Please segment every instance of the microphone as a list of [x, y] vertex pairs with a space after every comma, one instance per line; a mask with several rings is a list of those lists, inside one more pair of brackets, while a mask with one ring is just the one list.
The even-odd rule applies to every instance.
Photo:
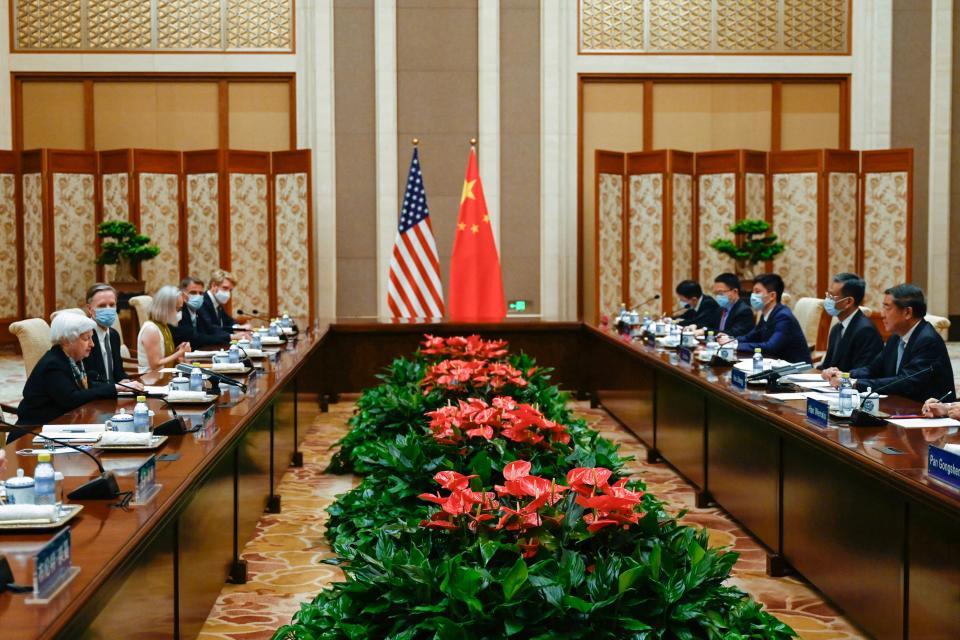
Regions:
[[262, 313], [257, 309], [254, 309], [250, 312], [246, 312], [241, 309], [236, 312], [238, 316], [246, 316], [262, 320], [269, 322], [269, 320], [265, 317], [258, 314]]
[[184, 418], [179, 415], [173, 405], [166, 398], [163, 394], [146, 394], [146, 392], [138, 392], [136, 388], [122, 383], [114, 383], [120, 386], [133, 391], [138, 394], [157, 399], [164, 403], [174, 417], [158, 425], [151, 430], [154, 435], [181, 435], [192, 432], [187, 427]]
[[935, 366], [931, 365], [908, 375], [900, 377], [882, 386], [862, 398], [859, 404], [852, 412], [850, 417], [851, 426], [874, 427], [883, 426], [887, 423], [885, 419], [862, 410], [862, 408], [869, 396], [875, 393], [879, 396], [879, 392], [885, 390], [898, 383], [915, 377], [919, 375], [932, 372]]
[[[247, 392], [247, 385], [238, 381], [205, 368], [200, 368], [201, 372], [209, 377], [210, 381], [214, 381], [218, 384], [225, 384], [229, 386], [234, 386], [240, 388], [242, 392]], [[183, 363], [176, 364], [176, 369], [181, 372], [189, 374], [193, 371], [194, 367]]]
[[120, 492], [115, 475], [111, 472], [107, 472], [100, 461], [91, 453], [73, 444], [34, 431], [39, 425], [13, 425], [0, 418], [1, 430], [11, 434], [19, 434], [17, 438], [29, 434], [79, 452], [87, 456], [94, 461], [100, 473], [98, 477], [92, 479], [81, 485], [67, 495], [72, 500], [80, 500], [113, 499], [119, 496]]
[[769, 379], [774, 376], [780, 377], [788, 374], [806, 370], [813, 366], [805, 362], [796, 362], [776, 368], [772, 368], [769, 370], [747, 376], [747, 380], [761, 380], [765, 378]]
[[630, 308], [630, 311], [635, 311], [640, 307], [656, 300], [660, 299], [660, 294], [659, 293], [645, 300]]

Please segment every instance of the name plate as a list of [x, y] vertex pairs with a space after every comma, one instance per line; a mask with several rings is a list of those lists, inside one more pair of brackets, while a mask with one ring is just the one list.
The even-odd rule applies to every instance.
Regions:
[[933, 445], [928, 445], [928, 476], [955, 489], [960, 490], [960, 455]]
[[137, 469], [136, 478], [136, 485], [132, 504], [142, 505], [150, 502], [159, 490], [161, 486], [156, 483], [156, 456], [152, 455]]
[[820, 428], [827, 428], [829, 420], [829, 405], [824, 402], [809, 398], [807, 398], [806, 415], [808, 421]]
[[686, 363], [691, 363], [693, 358], [693, 350], [688, 347], [680, 347], [678, 351], [680, 360]]
[[29, 604], [44, 604], [49, 602], [80, 570], [72, 565], [70, 528], [66, 527], [55, 536], [42, 548], [34, 555], [33, 591], [32, 598], [25, 600]]
[[746, 376], [746, 372], [736, 368], [733, 368], [731, 372], [731, 383], [733, 387], [741, 390], [746, 389], [747, 385]]

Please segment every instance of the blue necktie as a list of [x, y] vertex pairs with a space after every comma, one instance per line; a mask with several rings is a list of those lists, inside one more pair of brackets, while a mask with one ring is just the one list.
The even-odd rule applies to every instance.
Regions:
[[898, 344], [897, 362], [895, 374], [899, 374], [900, 370], [900, 366], [905, 349], [905, 344], [901, 338]]

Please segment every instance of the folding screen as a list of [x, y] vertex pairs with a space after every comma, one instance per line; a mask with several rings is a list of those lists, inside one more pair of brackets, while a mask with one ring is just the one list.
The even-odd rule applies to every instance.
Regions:
[[151, 238], [153, 242], [161, 248], [161, 252], [156, 258], [142, 263], [141, 274], [147, 293], [151, 294], [164, 285], [178, 285], [181, 277], [182, 254], [186, 252], [182, 237], [184, 230], [181, 224], [180, 207], [180, 195], [181, 151], [170, 151], [134, 149], [133, 153], [133, 165], [134, 209], [139, 218], [140, 231]]
[[[133, 152], [129, 149], [99, 151], [100, 172], [101, 176], [100, 182], [101, 206], [99, 212], [99, 221], [130, 221], [139, 226], [139, 214], [134, 215], [133, 196], [133, 191], [130, 187], [133, 163]], [[115, 265], [105, 265], [98, 268], [98, 280], [110, 281], [113, 277], [115, 272]]]
[[271, 301], [276, 299], [275, 284], [271, 278], [271, 265], [275, 264], [274, 231], [271, 213], [269, 193], [270, 154], [264, 151], [226, 151], [225, 162], [226, 178], [228, 183], [227, 204], [229, 215], [227, 233], [230, 252], [230, 270], [242, 278], [232, 301], [232, 309], [236, 312], [243, 311], [248, 314], [267, 315], [273, 306]]
[[672, 292], [677, 282], [693, 276], [693, 153], [672, 150], [629, 153], [626, 158], [627, 188], [627, 270], [625, 275], [628, 305], [636, 306], [658, 293], [662, 294], [661, 305], [650, 305], [651, 310], [659, 307], [664, 313], [672, 310]]
[[187, 250], [186, 267], [187, 273], [206, 282], [212, 272], [221, 266], [229, 264], [228, 255], [225, 256], [227, 244], [223, 240], [226, 230], [225, 225], [221, 225], [220, 201], [226, 201], [223, 193], [225, 184], [221, 177], [223, 170], [223, 155], [219, 150], [185, 151], [183, 157], [185, 184], [185, 205], [186, 245]]
[[272, 166], [274, 178], [273, 199], [275, 238], [275, 272], [272, 281], [276, 283], [276, 313], [288, 313], [301, 327], [313, 323], [313, 252], [310, 240], [312, 236], [311, 152], [307, 150], [298, 150], [272, 153]]
[[17, 217], [17, 160], [14, 152], [2, 151], [0, 155], [0, 243], [3, 249], [0, 253], [0, 325], [7, 326], [22, 314], [20, 306], [20, 251], [19, 247], [21, 239]]
[[877, 308], [880, 297], [877, 293], [890, 286], [909, 281], [911, 277], [911, 246], [913, 159], [913, 149], [861, 151], [861, 176], [862, 184], [859, 228], [863, 249], [860, 259], [860, 271], [868, 283], [868, 296], [864, 304]]
[[626, 301], [625, 272], [624, 178], [625, 153], [597, 150], [595, 154], [595, 166], [596, 266], [596, 310], [598, 317], [615, 314], [622, 302]]

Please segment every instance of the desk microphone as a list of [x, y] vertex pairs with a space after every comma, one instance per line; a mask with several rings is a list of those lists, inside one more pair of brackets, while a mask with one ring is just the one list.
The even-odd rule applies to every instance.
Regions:
[[208, 376], [210, 380], [220, 384], [224, 384], [237, 387], [243, 392], [247, 392], [247, 385], [238, 381], [208, 369], [182, 363], [176, 364], [176, 369], [183, 373], [190, 374], [195, 368], [199, 368], [203, 374]]
[[181, 435], [193, 431], [187, 428], [185, 419], [179, 415], [173, 405], [161, 394], [148, 394], [144, 391], [139, 391], [134, 387], [121, 383], [115, 383], [116, 385], [132, 391], [139, 395], [146, 395], [149, 397], [161, 400], [173, 415], [173, 418], [158, 425], [151, 430], [154, 435]]
[[100, 473], [99, 477], [94, 478], [81, 485], [67, 495], [72, 500], [103, 499], [113, 499], [118, 497], [120, 493], [118, 485], [114, 474], [105, 470], [101, 462], [90, 452], [68, 442], [53, 438], [33, 430], [42, 425], [13, 425], [0, 418], [1, 431], [11, 434], [18, 434], [17, 438], [30, 434], [58, 445], [75, 450], [87, 456], [93, 460]]
[[236, 312], [238, 316], [245, 316], [258, 319], [269, 322], [269, 319], [263, 316], [259, 315], [260, 313], [259, 309], [254, 309], [250, 312], [246, 312], [240, 309]]
[[885, 426], [886, 420], [862, 410], [862, 408], [869, 396], [875, 393], [879, 396], [879, 392], [887, 389], [902, 381], [907, 380], [922, 374], [932, 372], [934, 369], [933, 364], [925, 368], [908, 375], [900, 377], [893, 381], [884, 385], [864, 396], [859, 404], [852, 412], [850, 418], [852, 426], [872, 427]]
[[660, 299], [660, 294], [659, 293], [645, 300], [630, 308], [630, 311], [634, 311], [642, 306], [654, 301]]

